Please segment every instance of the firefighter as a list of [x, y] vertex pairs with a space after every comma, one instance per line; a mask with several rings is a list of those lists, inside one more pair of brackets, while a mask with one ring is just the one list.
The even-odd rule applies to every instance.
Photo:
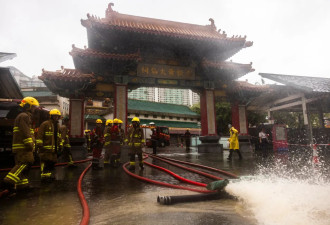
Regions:
[[69, 139], [69, 128], [68, 130], [69, 122], [69, 117], [67, 116], [62, 119], [62, 126], [60, 127], [60, 131], [63, 148], [63, 152], [62, 152], [65, 162], [68, 162], [68, 166], [71, 167], [75, 167], [71, 151], [71, 147]]
[[110, 142], [111, 128], [113, 124], [113, 121], [110, 119], [106, 121], [106, 126], [104, 130], [104, 137], [105, 141], [104, 146], [105, 150], [104, 157], [104, 165], [109, 165], [110, 159]]
[[37, 138], [36, 142], [39, 153], [40, 162], [41, 176], [41, 180], [46, 180], [55, 179], [55, 176], [53, 172], [55, 167], [55, 163], [57, 162], [57, 155], [61, 153], [63, 147], [63, 143], [61, 138], [60, 127], [58, 121], [62, 115], [58, 109], [52, 109], [49, 113], [50, 119], [46, 121], [41, 124], [37, 134]]
[[229, 155], [227, 159], [229, 161], [231, 161], [234, 150], [238, 155], [240, 160], [242, 160], [242, 156], [239, 149], [238, 132], [230, 123], [228, 126], [230, 134], [230, 138], [228, 139], [229, 143], [229, 147], [230, 151]]
[[6, 176], [4, 179], [4, 188], [9, 190], [9, 192], [13, 192], [16, 189], [29, 187], [29, 181], [27, 177], [31, 166], [34, 162], [34, 158], [33, 154], [35, 147], [34, 131], [32, 127], [32, 116], [35, 111], [36, 107], [39, 107], [39, 102], [35, 98], [31, 97], [25, 97], [20, 104], [22, 111], [16, 118], [14, 122], [13, 134], [12, 151], [15, 156], [15, 165]]
[[95, 170], [101, 169], [103, 168], [99, 166], [100, 160], [101, 155], [104, 142], [103, 132], [102, 127], [102, 123], [103, 123], [101, 119], [97, 119], [96, 122], [96, 127], [92, 130], [91, 135], [91, 145], [93, 154], [92, 167]]
[[119, 119], [115, 118], [113, 121], [113, 125], [111, 129], [110, 136], [110, 141], [111, 139], [110, 146], [110, 165], [114, 167], [118, 167], [119, 165], [118, 156], [120, 153], [120, 149], [121, 139], [120, 130], [118, 125], [119, 121]]
[[91, 151], [91, 138], [90, 133], [92, 132], [88, 129], [85, 130], [85, 135], [87, 148], [87, 152], [90, 153]]
[[151, 136], [151, 141], [153, 150], [153, 154], [157, 154], [157, 148], [158, 142], [157, 133], [156, 129], [155, 124], [156, 123], [153, 122], [149, 123], [149, 124], [151, 128], [152, 133]]
[[190, 151], [191, 139], [191, 134], [189, 130], [190, 129], [187, 129], [184, 135], [185, 142], [186, 146], [186, 151], [188, 152]]
[[130, 148], [129, 152], [130, 156], [130, 165], [129, 170], [134, 171], [135, 169], [135, 155], [137, 154], [138, 156], [140, 169], [142, 170], [144, 169], [142, 155], [142, 146], [145, 142], [142, 128], [140, 126], [140, 122], [139, 118], [135, 117], [132, 120], [132, 124], [133, 126], [129, 129], [128, 133], [127, 138], [126, 140]]
[[121, 156], [122, 148], [125, 142], [125, 131], [122, 127], [123, 121], [119, 119], [118, 118], [118, 123], [120, 134], [120, 147], [119, 154], [117, 156], [117, 164], [120, 165], [121, 163]]

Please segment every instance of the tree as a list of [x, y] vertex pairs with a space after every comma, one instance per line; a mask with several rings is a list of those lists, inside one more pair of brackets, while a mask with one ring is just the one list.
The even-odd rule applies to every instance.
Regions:
[[190, 109], [200, 115], [201, 113], [200, 108], [200, 104], [198, 103], [193, 105], [190, 107]]
[[217, 133], [221, 135], [229, 135], [229, 133], [228, 124], [231, 123], [231, 107], [230, 103], [226, 102], [217, 102], [215, 106], [216, 114]]

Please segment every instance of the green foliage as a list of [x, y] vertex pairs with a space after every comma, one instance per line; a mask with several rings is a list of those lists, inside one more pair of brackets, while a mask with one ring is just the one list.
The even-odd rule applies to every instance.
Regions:
[[201, 111], [200, 110], [200, 104], [198, 103], [193, 105], [189, 108], [194, 112], [195, 112], [200, 115]]
[[272, 113], [272, 116], [276, 123], [283, 124], [285, 124], [289, 126], [287, 127], [294, 128], [298, 128], [299, 126], [299, 113], [293, 112], [276, 111]]
[[216, 114], [217, 132], [218, 134], [221, 133], [221, 135], [229, 135], [228, 124], [231, 123], [232, 120], [231, 115], [231, 107], [230, 103], [226, 102], [217, 102], [215, 106]]
[[250, 126], [258, 126], [260, 124], [265, 123], [267, 122], [266, 117], [267, 114], [265, 113], [260, 112], [256, 111], [248, 111], [247, 114], [247, 119]]

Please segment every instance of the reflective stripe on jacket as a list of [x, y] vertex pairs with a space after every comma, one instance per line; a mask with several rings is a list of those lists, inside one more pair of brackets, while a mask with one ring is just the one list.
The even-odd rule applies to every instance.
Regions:
[[[54, 128], [53, 120], [50, 119], [50, 120], [45, 121], [41, 124], [37, 134], [37, 138], [36, 143], [38, 147], [41, 147], [40, 152], [40, 153], [47, 152], [54, 152], [55, 149]], [[57, 149], [59, 150], [59, 146], [62, 144], [60, 130], [59, 124], [56, 124], [58, 127], [56, 136], [57, 140], [57, 144], [59, 145]]]
[[16, 118], [14, 122], [13, 135], [12, 149], [13, 153], [15, 153], [22, 150], [29, 151], [33, 151], [34, 149], [34, 140], [35, 142], [34, 135], [34, 131], [32, 128], [32, 114], [29, 112], [21, 112]]
[[137, 128], [131, 127], [129, 131], [128, 132], [128, 144], [129, 146], [140, 147], [143, 145], [141, 144], [145, 142], [144, 138], [144, 134], [142, 128], [138, 127]]

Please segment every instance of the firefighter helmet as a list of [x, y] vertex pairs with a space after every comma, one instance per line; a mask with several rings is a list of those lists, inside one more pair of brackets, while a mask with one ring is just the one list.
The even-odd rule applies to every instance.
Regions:
[[102, 120], [101, 119], [97, 119], [96, 122], [98, 124], [102, 124]]
[[20, 104], [21, 107], [23, 107], [27, 104], [31, 107], [32, 105], [37, 106], [39, 106], [39, 102], [33, 97], [26, 97], [23, 99], [22, 100]]
[[113, 123], [119, 124], [118, 123], [119, 121], [116, 117], [113, 121]]
[[134, 117], [132, 120], [132, 122], [138, 122], [139, 124], [140, 121], [138, 117]]
[[90, 131], [91, 130], [87, 129], [86, 128], [85, 133], [89, 133]]
[[53, 109], [49, 112], [50, 116], [56, 115], [59, 116], [61, 116], [61, 114], [59, 110], [57, 109]]
[[107, 119], [109, 120], [106, 120], [106, 126], [110, 125], [108, 124], [113, 124], [113, 121], [111, 119]]
[[121, 124], [123, 123], [123, 121], [119, 119], [118, 118], [118, 123]]

